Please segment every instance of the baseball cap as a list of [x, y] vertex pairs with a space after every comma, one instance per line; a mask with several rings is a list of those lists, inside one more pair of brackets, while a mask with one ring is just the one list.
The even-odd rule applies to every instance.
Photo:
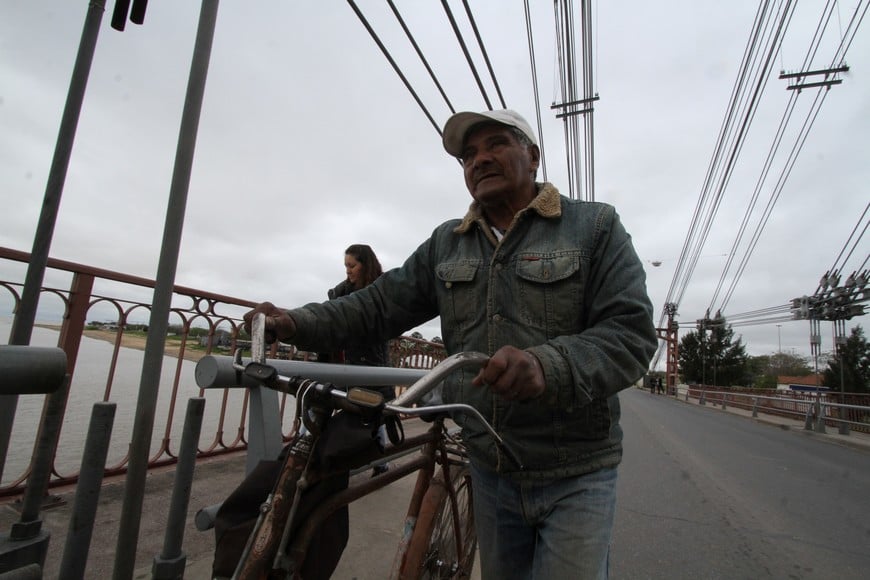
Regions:
[[445, 150], [454, 157], [460, 157], [466, 135], [473, 126], [483, 122], [493, 122], [519, 129], [530, 139], [533, 144], [538, 145], [537, 140], [534, 132], [526, 120], [518, 112], [508, 109], [480, 112], [460, 112], [453, 115], [445, 122], [442, 139]]

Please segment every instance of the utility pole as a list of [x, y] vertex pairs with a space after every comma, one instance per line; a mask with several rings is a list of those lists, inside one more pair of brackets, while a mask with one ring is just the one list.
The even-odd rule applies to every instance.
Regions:
[[[817, 401], [820, 396], [818, 362], [821, 346], [820, 320], [832, 321], [834, 325], [835, 345], [838, 353], [842, 352], [840, 345], [842, 334], [842, 344], [845, 345], [845, 321], [864, 314], [864, 303], [870, 301], [870, 269], [861, 272], [855, 271], [840, 285], [841, 275], [838, 270], [829, 271], [824, 274], [814, 295], [792, 299], [792, 318], [798, 320], [804, 319], [810, 321], [810, 341], [816, 375]], [[840, 364], [842, 372], [843, 361], [841, 356]], [[843, 382], [841, 374], [841, 390]]]
[[[842, 65], [837, 67], [832, 68], [792, 73], [787, 73], [783, 72], [779, 75], [779, 79], [784, 79], [793, 83], [786, 86], [787, 90], [801, 90], [816, 87], [828, 87], [842, 83], [842, 79], [837, 78], [837, 74], [850, 71], [848, 65]], [[823, 80], [819, 81], [809, 81], [807, 77], [818, 77], [823, 76]]]

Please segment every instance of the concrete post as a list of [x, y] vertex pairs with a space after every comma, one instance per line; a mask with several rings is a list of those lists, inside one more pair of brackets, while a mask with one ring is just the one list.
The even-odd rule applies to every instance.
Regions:
[[97, 402], [93, 407], [77, 485], [69, 527], [60, 567], [59, 580], [82, 580], [84, 576], [96, 515], [117, 404], [110, 402]]
[[824, 417], [825, 413], [825, 407], [817, 401], [816, 405], [818, 410], [815, 427], [815, 432], [820, 433], [826, 433], [826, 429]]
[[154, 558], [152, 569], [152, 580], [173, 580], [184, 577], [186, 562], [186, 556], [182, 550], [185, 525], [196, 460], [197, 447], [200, 434], [205, 404], [205, 399], [201, 397], [189, 399], [185, 419], [168, 519], [163, 547], [160, 555]]

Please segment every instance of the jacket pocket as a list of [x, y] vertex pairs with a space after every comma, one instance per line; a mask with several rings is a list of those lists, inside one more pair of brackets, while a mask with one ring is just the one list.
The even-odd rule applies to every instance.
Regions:
[[519, 310], [523, 320], [531, 326], [545, 330], [548, 336], [554, 336], [567, 332], [578, 332], [585, 279], [584, 261], [580, 251], [565, 251], [556, 253], [523, 253], [518, 256], [516, 267]]
[[441, 284], [439, 294], [442, 298], [440, 312], [442, 323], [458, 329], [466, 328], [471, 322], [476, 314], [483, 310], [483, 300], [479, 272], [482, 262], [478, 260], [459, 260], [461, 261], [445, 262], [436, 265], [436, 275]]

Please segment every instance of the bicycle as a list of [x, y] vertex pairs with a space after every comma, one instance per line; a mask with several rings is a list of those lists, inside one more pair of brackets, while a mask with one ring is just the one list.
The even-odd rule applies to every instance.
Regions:
[[[416, 472], [417, 477], [390, 577], [398, 579], [457, 579], [470, 577], [477, 545], [473, 513], [473, 501], [468, 459], [459, 436], [445, 425], [447, 413], [457, 411], [467, 413], [483, 423], [498, 445], [519, 465], [518, 459], [476, 409], [464, 404], [446, 404], [418, 407], [412, 406], [455, 370], [482, 365], [489, 357], [480, 353], [469, 352], [452, 355], [433, 368], [390, 403], [384, 403], [381, 393], [356, 387], [344, 391], [332, 385], [298, 376], [284, 376], [266, 362], [262, 314], [252, 322], [251, 362], [243, 363], [240, 350], [235, 352], [233, 363], [235, 370], [261, 384], [297, 397], [296, 434], [287, 449], [287, 454], [272, 492], [264, 502], [232, 578], [236, 580], [298, 578], [306, 559], [312, 538], [331, 514], [354, 501]], [[339, 415], [343, 417], [358, 417], [361, 424], [377, 428], [382, 417], [426, 417], [432, 423], [424, 433], [404, 439], [402, 428], [396, 431], [383, 454], [370, 447], [349, 457], [334, 458], [331, 465], [311, 461], [313, 449], [328, 435]], [[307, 514], [300, 508], [302, 496], [318, 482], [380, 460], [402, 456], [418, 449], [418, 456], [364, 482], [350, 484], [343, 490], [332, 492]]]

